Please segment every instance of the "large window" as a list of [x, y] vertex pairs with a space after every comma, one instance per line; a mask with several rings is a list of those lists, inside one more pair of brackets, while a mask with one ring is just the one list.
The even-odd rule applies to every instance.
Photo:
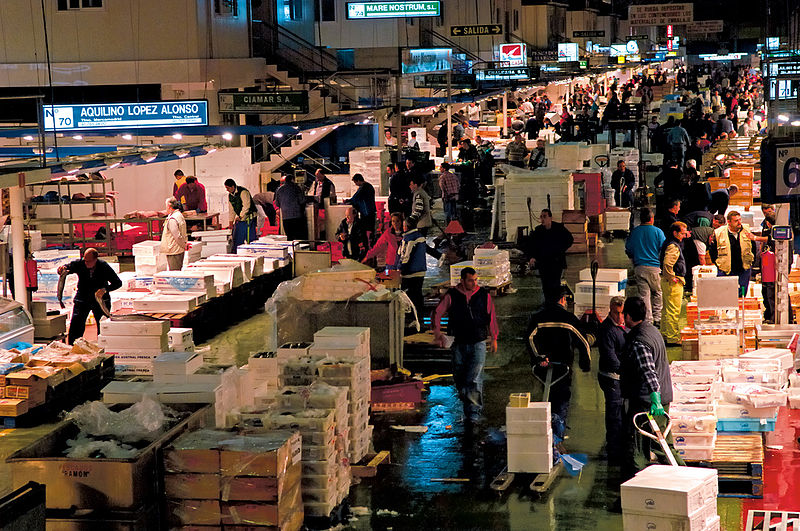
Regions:
[[214, 9], [216, 15], [225, 16], [231, 16], [235, 17], [238, 16], [238, 5], [237, 0], [214, 0]]
[[302, 0], [278, 0], [282, 3], [283, 15], [283, 20], [302, 20]]
[[103, 0], [57, 0], [57, 10], [60, 11], [80, 10], [103, 9]]

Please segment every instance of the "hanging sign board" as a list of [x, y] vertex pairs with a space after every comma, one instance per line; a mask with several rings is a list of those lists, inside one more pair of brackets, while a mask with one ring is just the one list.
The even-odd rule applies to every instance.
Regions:
[[633, 5], [629, 6], [628, 18], [630, 26], [660, 26], [686, 24], [693, 22], [693, 3], [671, 3], [669, 4], [651, 4]]
[[428, 73], [447, 71], [452, 69], [452, 49], [448, 48], [423, 48], [418, 49], [404, 49], [402, 60], [402, 74]]
[[482, 25], [465, 25], [451, 26], [450, 29], [451, 36], [456, 37], [465, 37], [491, 35], [501, 35], [503, 32], [503, 26], [500, 24], [486, 24]]
[[282, 113], [307, 114], [309, 110], [309, 99], [307, 91], [288, 91], [284, 92], [252, 92], [218, 93], [219, 111], [223, 113], [244, 114], [265, 114]]
[[511, 67], [518, 66], [526, 66], [527, 62], [527, 46], [523, 43], [505, 43], [499, 45], [496, 50], [496, 54], [497, 60], [505, 66]]
[[696, 35], [699, 34], [703, 34], [718, 33], [723, 31], [723, 20], [704, 20], [702, 21], [695, 21], [686, 25], [686, 29], [687, 33]]
[[[414, 77], [414, 84], [415, 88], [447, 89], [447, 74], [426, 74]], [[470, 74], [451, 74], [451, 89], [458, 89], [472, 88], [474, 85], [474, 77]]]
[[46, 131], [59, 131], [105, 129], [156, 128], [182, 126], [208, 126], [207, 102], [203, 100], [180, 100], [152, 102], [62, 105], [43, 105], [44, 127]]
[[478, 70], [476, 68], [476, 79], [480, 81], [495, 81], [518, 80], [526, 80], [531, 78], [531, 72], [529, 68], [525, 67], [510, 67], [508, 68], [494, 68]]
[[761, 150], [762, 172], [761, 197], [762, 202], [774, 203], [779, 202], [790, 202], [800, 197], [800, 144], [790, 138], [768, 138], [762, 143]]
[[401, 18], [416, 17], [435, 17], [441, 15], [441, 2], [438, 0], [431, 0], [427, 1], [386, 1], [364, 2], [347, 2], [347, 19]]
[[605, 30], [577, 30], [572, 32], [574, 38], [596, 38], [605, 36]]

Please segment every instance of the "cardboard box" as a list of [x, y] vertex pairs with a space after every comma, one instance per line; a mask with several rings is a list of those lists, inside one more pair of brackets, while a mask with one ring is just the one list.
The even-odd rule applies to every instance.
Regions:
[[220, 504], [222, 511], [222, 524], [241, 524], [256, 525], [277, 526], [284, 522], [302, 507], [302, 499], [300, 483], [296, 483], [276, 503], [223, 502]]
[[221, 491], [219, 474], [195, 474], [167, 473], [164, 475], [165, 487], [165, 493], [168, 498], [191, 499], [218, 499]]
[[170, 517], [172, 525], [182, 526], [185, 525], [216, 525], [220, 524], [222, 515], [220, 506], [220, 502], [216, 499], [206, 499], [202, 500], [182, 500], [178, 503], [169, 503]]
[[250, 476], [246, 477], [224, 477], [221, 483], [220, 499], [224, 501], [279, 501], [287, 491], [291, 491], [294, 487], [300, 483], [302, 467], [301, 463], [297, 462], [287, 468], [286, 472], [282, 478]]
[[106, 336], [160, 336], [168, 334], [170, 327], [170, 321], [157, 319], [136, 321], [128, 320], [117, 320], [103, 319], [100, 323], [100, 334]]
[[28, 401], [24, 399], [8, 399], [4, 398], [0, 400], [0, 416], [15, 417], [25, 414], [28, 410]]
[[164, 467], [167, 472], [180, 473], [215, 474], [220, 474], [220, 457], [218, 446], [221, 442], [232, 436], [228, 432], [205, 429], [185, 434], [178, 438], [164, 450]]
[[293, 433], [287, 440], [286, 431], [281, 431], [264, 434], [243, 436], [232, 439], [220, 446], [220, 470], [223, 476], [241, 476], [282, 477], [292, 465], [299, 462], [301, 458], [301, 437], [299, 433]]
[[530, 392], [524, 393], [513, 393], [510, 395], [508, 407], [516, 407], [527, 408], [530, 402]]

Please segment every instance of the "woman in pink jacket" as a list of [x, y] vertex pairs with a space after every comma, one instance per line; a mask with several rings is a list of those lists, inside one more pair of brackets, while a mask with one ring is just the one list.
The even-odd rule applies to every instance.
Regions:
[[395, 258], [397, 254], [397, 249], [402, 238], [403, 230], [403, 213], [392, 213], [391, 218], [391, 225], [389, 229], [384, 231], [373, 247], [367, 253], [361, 263], [365, 263], [373, 258], [380, 257], [383, 259], [386, 269], [396, 269], [395, 264]]

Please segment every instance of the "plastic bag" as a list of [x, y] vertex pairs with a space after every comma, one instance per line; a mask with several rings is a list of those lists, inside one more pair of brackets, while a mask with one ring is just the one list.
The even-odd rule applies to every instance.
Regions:
[[154, 440], [160, 436], [168, 420], [162, 405], [146, 395], [141, 401], [124, 410], [117, 412], [111, 411], [104, 403], [97, 401], [85, 403], [75, 408], [67, 414], [66, 419], [74, 421], [82, 432], [95, 436], [110, 436], [125, 442], [134, 442], [144, 440]]
[[78, 437], [66, 441], [67, 448], [64, 452], [67, 457], [78, 459], [97, 458], [125, 459], [134, 457], [137, 453], [137, 449], [114, 440], [96, 440], [89, 437], [84, 433], [80, 433]]

